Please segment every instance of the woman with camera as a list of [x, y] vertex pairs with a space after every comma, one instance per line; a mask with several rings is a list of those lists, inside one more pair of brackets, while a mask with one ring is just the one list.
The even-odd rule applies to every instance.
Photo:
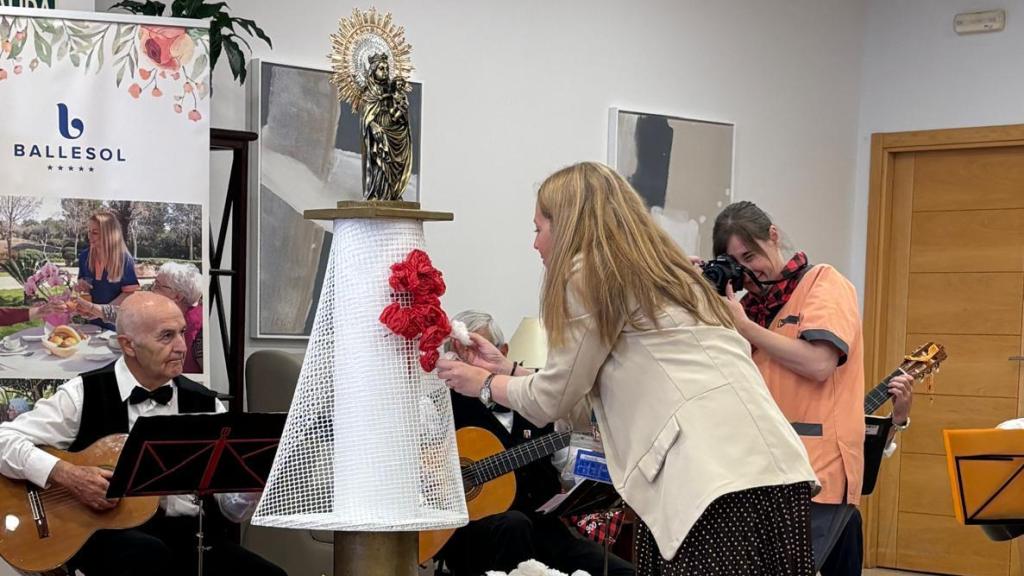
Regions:
[[[823, 489], [812, 502], [811, 523], [816, 566], [821, 568], [860, 500], [864, 467], [863, 452], [865, 429], [863, 402], [865, 391], [861, 323], [855, 287], [829, 264], [810, 265], [804, 252], [796, 252], [789, 260], [783, 258], [779, 231], [765, 212], [751, 202], [743, 201], [728, 205], [716, 219], [713, 231], [713, 250], [717, 259], [726, 254], [746, 270], [740, 273], [747, 293], [740, 301], [736, 296], [730, 267], [718, 264], [716, 273], [727, 280], [719, 282], [739, 333], [752, 345], [753, 357], [773, 397], [802, 439]], [[859, 545], [852, 543], [854, 552], [845, 567], [836, 566], [834, 574], [860, 573]], [[890, 389], [896, 399], [906, 397], [909, 412], [909, 376], [893, 380]]]

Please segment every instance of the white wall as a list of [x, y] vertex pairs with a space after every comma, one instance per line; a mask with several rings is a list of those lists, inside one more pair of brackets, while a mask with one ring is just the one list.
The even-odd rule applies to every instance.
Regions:
[[[422, 200], [426, 208], [455, 211], [455, 223], [426, 225], [429, 247], [450, 288], [444, 304], [451, 313], [470, 306], [491, 310], [510, 333], [522, 315], [535, 315], [542, 268], [531, 248], [535, 189], [547, 174], [569, 162], [605, 159], [608, 106], [736, 122], [737, 134], [735, 196], [759, 201], [777, 217], [797, 244], [810, 250], [813, 258], [846, 265], [848, 253], [864, 4], [851, 0], [763, 2], [660, 1], [637, 4], [619, 1], [393, 1], [378, 2], [378, 8], [392, 11], [414, 49], [415, 79], [424, 82], [423, 163]], [[312, 0], [301, 3], [257, 2], [233, 5], [237, 12], [260, 23], [276, 43], [273, 53], [257, 43], [257, 55], [300, 65], [325, 66], [329, 35], [336, 30], [337, 17], [349, 15], [352, 4]], [[244, 128], [245, 91], [231, 83], [225, 62], [218, 67], [212, 124], [228, 128]]]
[[[376, 7], [393, 13], [413, 47], [414, 79], [424, 82], [422, 202], [426, 208], [455, 211], [455, 223], [426, 224], [429, 248], [450, 287], [443, 304], [451, 313], [471, 306], [492, 311], [510, 335], [523, 315], [535, 315], [542, 268], [531, 247], [533, 204], [538, 184], [555, 169], [579, 160], [605, 160], [609, 106], [736, 123], [734, 198], [755, 200], [772, 213], [799, 248], [808, 250], [815, 261], [828, 261], [848, 272], [861, 58], [865, 14], [863, 0], [705, 1], [658, 0], [641, 3], [607, 0], [431, 1], [383, 0]], [[336, 31], [337, 19], [350, 14], [353, 3], [319, 0], [300, 2], [255, 1], [231, 5], [237, 15], [255, 19], [274, 40], [274, 51], [254, 42], [255, 55], [290, 64], [326, 67], [330, 34]], [[226, 60], [218, 63], [212, 114], [214, 127], [245, 129], [245, 91], [231, 80]], [[247, 349], [297, 346], [294, 342], [248, 340]], [[215, 379], [223, 372], [215, 350], [219, 335], [210, 333]], [[211, 207], [216, 225], [219, 188], [212, 188]], [[110, 5], [111, 0], [96, 0], [98, 10]], [[213, 179], [223, 179], [213, 162]]]
[[[853, 215], [851, 243], [851, 275], [862, 294], [865, 262], [871, 133], [1024, 123], [1024, 68], [1021, 57], [1024, 52], [1024, 0], [868, 0], [868, 6], [860, 112], [855, 205]], [[1006, 9], [1006, 29], [998, 33], [958, 36], [953, 31], [954, 14], [996, 8]]]

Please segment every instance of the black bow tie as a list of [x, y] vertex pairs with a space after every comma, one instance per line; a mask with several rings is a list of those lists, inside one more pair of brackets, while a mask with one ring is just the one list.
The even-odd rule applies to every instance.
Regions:
[[494, 403], [490, 408], [491, 411], [495, 413], [507, 413], [511, 411], [509, 408], [496, 403]]
[[138, 404], [150, 399], [162, 405], [167, 405], [172, 398], [173, 394], [173, 387], [169, 385], [164, 385], [152, 391], [146, 389], [139, 386], [134, 387], [130, 395], [129, 400], [130, 404]]

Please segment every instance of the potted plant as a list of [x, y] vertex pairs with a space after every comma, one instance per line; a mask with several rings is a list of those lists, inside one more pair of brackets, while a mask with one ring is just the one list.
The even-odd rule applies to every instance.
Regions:
[[[226, 2], [214, 2], [208, 3], [204, 0], [174, 0], [171, 5], [171, 12], [168, 16], [181, 18], [210, 19], [210, 60], [211, 70], [215, 67], [222, 51], [226, 53], [233, 76], [240, 84], [244, 84], [247, 72], [246, 67], [246, 58], [241, 48], [240, 43], [245, 45], [251, 54], [251, 45], [245, 37], [238, 34], [239, 30], [251, 37], [255, 36], [272, 48], [272, 41], [253, 20], [230, 16], [228, 12], [229, 8]], [[125, 0], [113, 5], [110, 10], [121, 9], [131, 13], [150, 16], [163, 16], [166, 9], [166, 3], [152, 0], [139, 1]]]

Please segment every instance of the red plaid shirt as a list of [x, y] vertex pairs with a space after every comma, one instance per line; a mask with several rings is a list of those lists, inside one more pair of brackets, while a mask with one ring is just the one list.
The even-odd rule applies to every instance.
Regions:
[[808, 265], [807, 256], [802, 252], [798, 252], [787, 262], [782, 271], [781, 276], [783, 280], [763, 287], [761, 293], [756, 294], [750, 290], [742, 299], [741, 303], [748, 317], [760, 326], [768, 328], [772, 320], [784, 306], [798, 285]]
[[624, 520], [624, 510], [619, 510], [610, 514], [600, 513], [572, 516], [568, 517], [568, 521], [584, 536], [599, 543], [604, 543], [606, 539], [609, 545], [613, 544], [620, 533]]

